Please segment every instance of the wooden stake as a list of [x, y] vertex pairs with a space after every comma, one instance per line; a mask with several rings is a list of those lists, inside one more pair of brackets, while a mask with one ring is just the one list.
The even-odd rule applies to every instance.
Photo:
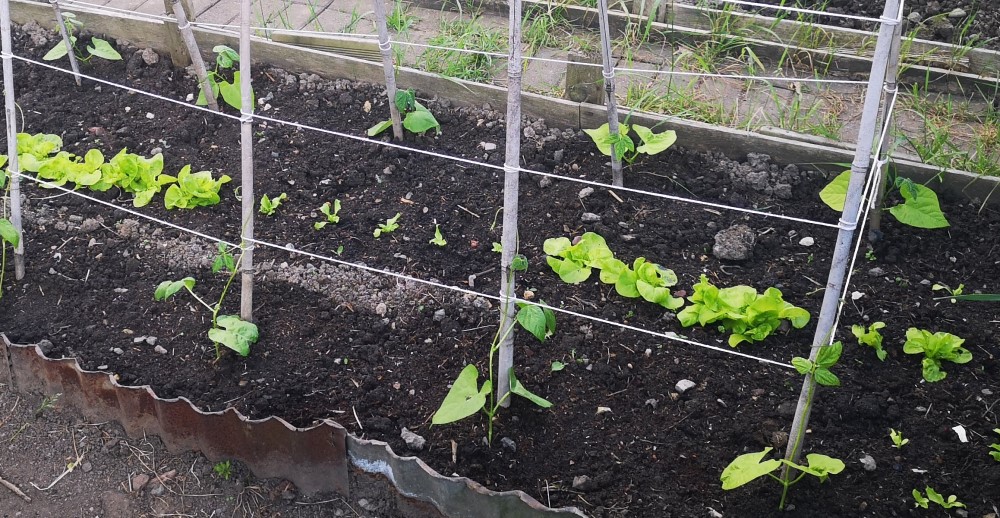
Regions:
[[[168, 21], [164, 23], [165, 32], [165, 39], [173, 65], [177, 67], [185, 67], [191, 64], [192, 54], [186, 49], [178, 28], [180, 24], [180, 18], [174, 8], [174, 0], [163, 0], [165, 12], [168, 16], [172, 14], [178, 18], [178, 22]], [[184, 5], [185, 11], [189, 16], [188, 20], [196, 18], [196, 14], [190, 7], [190, 3]]]
[[509, 0], [509, 43], [506, 127], [506, 139], [504, 171], [504, 209], [502, 222], [501, 287], [501, 340], [499, 350], [496, 395], [503, 407], [508, 407], [511, 401], [507, 395], [510, 389], [510, 370], [514, 367], [513, 356], [514, 325], [516, 316], [515, 293], [515, 275], [511, 266], [517, 251], [520, 159], [522, 54], [521, 45], [521, 0]]
[[386, 87], [394, 138], [400, 142], [403, 138], [403, 131], [400, 114], [395, 102], [396, 92], [394, 63], [388, 33], [384, 0], [373, 0], [373, 10], [375, 15], [379, 38], [379, 47], [383, 64]]
[[241, 244], [242, 248], [241, 277], [241, 319], [252, 323], [253, 293], [253, 246], [252, 240], [254, 236], [254, 209], [255, 203], [253, 174], [252, 121], [253, 105], [251, 79], [250, 31], [251, 13], [251, 0], [241, 0], [240, 35], [240, 77], [241, 99], [241, 165], [242, 221]]
[[74, 47], [69, 32], [66, 27], [63, 15], [57, 0], [50, 0], [50, 4], [52, 5], [61, 36], [67, 48], [67, 53], [73, 73], [75, 81], [77, 86], [81, 86], [81, 80], [77, 58], [75, 54]]
[[[619, 124], [615, 91], [614, 72], [612, 61], [611, 42], [608, 19], [608, 5], [607, 0], [598, 0], [600, 38], [601, 36], [604, 88], [606, 95], [607, 112], [610, 135], [616, 139], [619, 135]], [[623, 187], [623, 177], [621, 161], [612, 145], [611, 159], [612, 169], [612, 185], [616, 187]]]
[[[898, 24], [894, 28], [889, 57], [889, 61], [885, 84], [887, 94], [883, 102], [883, 111], [886, 125], [892, 125], [892, 115], [889, 111], [889, 106], [892, 94], [898, 90], [898, 73], [902, 31], [902, 25]], [[880, 169], [880, 181], [874, 193], [874, 204], [871, 212], [868, 233], [868, 240], [874, 244], [881, 232], [882, 207], [886, 190], [887, 170], [888, 163], [884, 163]], [[879, 158], [882, 162], [889, 156], [890, 141], [893, 137], [891, 132], [887, 132], [881, 143], [881, 152]]]
[[178, 22], [177, 28], [186, 47], [200, 85], [203, 94], [207, 102], [207, 106], [214, 111], [219, 111], [219, 107], [215, 96], [208, 81], [207, 70], [188, 19], [187, 14], [181, 0], [172, 0], [173, 12]]
[[0, 0], [0, 49], [2, 49], [2, 60], [8, 153], [8, 165], [10, 188], [11, 223], [20, 237], [14, 256], [16, 280], [22, 280], [25, 274], [24, 253], [24, 237], [22, 225], [19, 166], [17, 154], [17, 109], [15, 101], [13, 76], [10, 7], [9, 0]]

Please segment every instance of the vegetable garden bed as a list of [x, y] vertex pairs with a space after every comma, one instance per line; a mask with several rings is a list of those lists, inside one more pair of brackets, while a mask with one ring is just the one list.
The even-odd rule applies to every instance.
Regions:
[[[546, 265], [543, 240], [597, 231], [625, 262], [641, 256], [674, 270], [686, 296], [703, 273], [722, 286], [778, 287], [787, 300], [817, 315], [836, 230], [604, 189], [582, 192], [583, 184], [522, 175], [520, 249], [530, 263], [518, 283], [553, 306], [660, 332], [674, 332], [722, 349], [707, 350], [581, 319], [558, 316], [555, 334], [543, 343], [519, 330], [516, 363], [523, 384], [554, 404], [545, 411], [517, 398], [494, 424], [494, 444], [484, 444], [486, 422], [479, 418], [430, 428], [430, 419], [465, 363], [485, 364], [497, 312], [494, 303], [321, 260], [321, 255], [492, 294], [500, 285], [492, 243], [499, 240], [500, 172], [257, 120], [254, 125], [258, 194], [288, 195], [274, 215], [257, 220], [257, 238], [297, 252], [258, 246], [255, 312], [261, 338], [245, 359], [230, 353], [215, 361], [207, 315], [187, 299], [153, 302], [153, 290], [163, 280], [196, 277], [198, 293], [219, 293], [228, 276], [211, 273], [215, 244], [85, 200], [25, 184], [27, 275], [22, 282], [6, 281], [0, 306], [0, 328], [16, 342], [51, 341], [50, 356], [75, 356], [86, 369], [114, 372], [122, 384], [149, 384], [163, 397], [186, 396], [207, 411], [233, 407], [252, 417], [279, 416], [298, 426], [333, 416], [354, 435], [388, 441], [398, 453], [409, 450], [400, 433], [404, 427], [428, 439], [419, 456], [442, 474], [459, 473], [494, 489], [521, 489], [550, 506], [574, 505], [595, 516], [677, 516], [770, 514], [778, 505], [773, 483], [758, 482], [728, 493], [720, 488], [719, 474], [736, 455], [769, 447], [783, 448], [801, 378], [792, 370], [727, 354], [726, 335], [711, 327], [682, 328], [672, 313], [640, 299], [625, 299], [595, 280], [567, 285]], [[811, 479], [795, 487], [789, 499], [797, 516], [883, 516], [911, 514], [913, 489], [933, 488], [959, 497], [974, 517], [988, 514], [1000, 504], [1000, 466], [987, 454], [996, 437], [1000, 342], [993, 331], [1000, 316], [996, 305], [933, 300], [932, 282], [996, 293], [1000, 254], [991, 236], [1000, 231], [1000, 213], [943, 196], [949, 230], [917, 230], [887, 220], [883, 239], [855, 265], [854, 291], [837, 332], [846, 350], [836, 370], [844, 386], [819, 393], [806, 450], [841, 458], [848, 466], [822, 486]], [[89, 82], [77, 89], [68, 75], [18, 62], [15, 68], [26, 133], [59, 133], [67, 150], [80, 155], [95, 147], [109, 157], [125, 148], [148, 157], [161, 150], [170, 175], [184, 167], [232, 174], [238, 159], [239, 128], [234, 122]], [[832, 222], [838, 217], [817, 198], [828, 175], [749, 156], [745, 162], [685, 150], [682, 132], [677, 147], [626, 168], [626, 186]], [[381, 88], [258, 67], [254, 79], [262, 115], [358, 135], [388, 115]], [[440, 137], [411, 137], [408, 146], [502, 165], [503, 115], [489, 110], [450, 108], [445, 100], [426, 103], [443, 127]], [[605, 159], [581, 131], [549, 129], [539, 120], [526, 122], [521, 159], [527, 168], [595, 181], [606, 180]], [[195, 82], [162, 60], [149, 66], [134, 49], [121, 49], [128, 63], [93, 63], [84, 72], [179, 100], [195, 90]], [[919, 358], [904, 354], [901, 345], [908, 327], [946, 331], [965, 338], [974, 359], [966, 365], [946, 364], [947, 379], [923, 383]], [[167, 212], [161, 192], [141, 213], [230, 241], [239, 241], [239, 203], [227, 184], [220, 205]], [[737, 350], [783, 363], [808, 353], [812, 322]], [[750, 226], [756, 241], [752, 258], [734, 263], [713, 257], [714, 235], [736, 223]], [[886, 362], [852, 339], [850, 325], [885, 321]], [[341, 200], [340, 222], [315, 230], [321, 204]], [[131, 196], [112, 191], [90, 194], [112, 205], [131, 208]], [[38, 57], [44, 52], [19, 33], [14, 52]], [[399, 229], [375, 239], [372, 230], [399, 212]], [[889, 428], [901, 431], [911, 442], [897, 451], [888, 437]], [[448, 244], [429, 244], [438, 225]], [[858, 461], [868, 454], [875, 462], [871, 472]], [[955, 426], [964, 425], [969, 442], [960, 442]], [[684, 391], [675, 388], [684, 378], [695, 383]]]

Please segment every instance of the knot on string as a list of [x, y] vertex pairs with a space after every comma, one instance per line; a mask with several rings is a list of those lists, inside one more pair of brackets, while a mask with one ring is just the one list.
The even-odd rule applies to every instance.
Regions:
[[503, 170], [506, 173], [518, 173], [520, 170], [520, 168], [516, 166], [512, 166], [505, 164], [504, 163]]
[[[178, 29], [183, 30], [189, 28], [191, 24], [190, 23], [186, 17], [182, 19], [178, 18], [176, 18], [178, 25]], [[183, 24], [180, 23], [183, 21]]]
[[610, 80], [614, 79], [615, 75], [614, 69], [613, 68], [610, 72], [606, 72], [602, 70], [602, 75], [605, 80]]
[[392, 46], [391, 45], [391, 40], [387, 40], [383, 43], [384, 42], [378, 42], [378, 48], [382, 51], [387, 51], [391, 50]]
[[838, 222], [838, 229], [846, 231], [854, 231], [857, 227], [857, 220], [853, 221], [848, 221], [842, 218], [840, 218]]
[[889, 85], [891, 84], [887, 82], [883, 84], [883, 91], [888, 94], [892, 94], [893, 95], [898, 93], [898, 83], [891, 83], [892, 86]]
[[892, 27], [898, 25], [900, 22], [900, 18], [896, 17], [897, 18], [890, 18], [883, 15], [879, 17], [879, 22]]
[[242, 112], [238, 120], [242, 123], [248, 123], [252, 122], [253, 118], [253, 114], [250, 112]]
[[4, 59], [6, 60], [14, 58], [14, 54], [8, 51], [0, 51], [0, 58]]

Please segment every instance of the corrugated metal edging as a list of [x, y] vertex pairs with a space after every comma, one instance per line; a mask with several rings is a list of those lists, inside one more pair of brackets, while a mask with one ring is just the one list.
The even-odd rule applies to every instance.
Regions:
[[217, 412], [201, 412], [185, 398], [161, 399], [147, 386], [127, 387], [118, 384], [109, 373], [83, 371], [75, 359], [48, 360], [37, 345], [13, 345], [0, 333], [0, 358], [9, 358], [12, 384], [18, 391], [49, 394], [62, 393], [61, 400], [73, 406], [89, 419], [118, 421], [133, 438], [144, 433], [158, 435], [170, 451], [198, 450], [213, 462], [227, 459], [240, 460], [260, 478], [282, 478], [293, 482], [303, 493], [334, 492], [347, 496], [349, 487], [345, 429], [331, 420], [306, 429], [297, 428], [276, 417], [252, 421], [233, 409]]
[[343, 427], [330, 419], [310, 428], [296, 428], [276, 416], [261, 420], [250, 420], [232, 408], [219, 412], [201, 412], [185, 398], [161, 399], [148, 386], [126, 387], [117, 383], [110, 373], [83, 371], [75, 359], [48, 359], [38, 345], [14, 345], [0, 332], [0, 381], [18, 391], [49, 394], [62, 393], [61, 401], [70, 404], [89, 419], [117, 421], [133, 437], [148, 434], [158, 435], [170, 451], [191, 450], [199, 451], [212, 461], [231, 459], [242, 461], [257, 477], [288, 479], [305, 494], [333, 492], [348, 496], [350, 471], [348, 460], [360, 472], [384, 478], [395, 488], [396, 494], [385, 497], [395, 499], [404, 515], [413, 517], [484, 518], [506, 518], [586, 517], [574, 507], [550, 509], [521, 491], [494, 492], [467, 478], [441, 476], [417, 458], [396, 456], [385, 442], [358, 439], [347, 434]]

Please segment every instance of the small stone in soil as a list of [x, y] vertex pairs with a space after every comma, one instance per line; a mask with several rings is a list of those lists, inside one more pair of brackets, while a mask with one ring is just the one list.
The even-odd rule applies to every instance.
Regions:
[[608, 407], [600, 406], [598, 407], [597, 408], [597, 412], [596, 412], [598, 415], [606, 413], [610, 413], [612, 410]]
[[385, 316], [387, 312], [387, 305], [383, 302], [381, 302], [376, 305], [375, 310], [376, 314], [381, 317]]
[[590, 212], [586, 212], [581, 215], [581, 221], [585, 223], [596, 223], [601, 221], [601, 216]]
[[572, 487], [577, 490], [585, 490], [590, 487], [590, 477], [586, 475], [581, 475], [579, 476], [575, 476], [572, 483]]
[[153, 336], [146, 336], [145, 341], [148, 345], [152, 345], [155, 346], [157, 342], [157, 337]]
[[868, 275], [874, 277], [879, 277], [884, 275], [885, 273], [884, 269], [877, 267], [876, 267], [869, 270]]
[[866, 455], [859, 459], [865, 470], [866, 471], [875, 471], [877, 467], [875, 459], [871, 455], [866, 454]]
[[579, 191], [579, 198], [582, 199], [586, 198], [592, 194], [593, 194], [594, 190], [592, 187], [585, 187]]
[[799, 245], [807, 247], [811, 246], [815, 244], [815, 239], [811, 237], [804, 237], [799, 241]]
[[133, 491], [137, 492], [142, 490], [146, 485], [150, 479], [149, 475], [145, 474], [139, 474], [132, 477], [131, 483]]
[[650, 406], [655, 410], [656, 409], [658, 405], [658, 399], [654, 399], [650, 398], [652, 399], [648, 399], [645, 401], [645, 405]]
[[496, 150], [497, 146], [495, 143], [483, 142], [481, 142], [480, 145], [483, 149], [483, 150], [488, 152]]
[[166, 354], [167, 352], [167, 350], [161, 346], [157, 345], [156, 347], [155, 345], [154, 351], [159, 354]]
[[401, 437], [406, 444], [408, 448], [414, 451], [421, 451], [424, 447], [426, 443], [426, 439], [410, 431], [404, 427], [401, 432]]
[[696, 383], [690, 380], [686, 379], [682, 379], [676, 383], [675, 388], [677, 392], [682, 394], [696, 386]]
[[81, 467], [83, 472], [88, 473], [94, 468], [90, 462], [84, 462]]
[[117, 355], [121, 355], [124, 353], [123, 349], [117, 347], [112, 349], [112, 352]]
[[501, 440], [501, 445], [505, 448], [511, 450], [511, 452], [516, 452], [516, 444], [513, 440], [508, 437], [503, 437]]
[[444, 309], [439, 309], [434, 312], [433, 316], [433, 320], [436, 322], [440, 322], [444, 320], [446, 313]]
[[541, 178], [538, 183], [540, 188], [546, 188], [552, 185], [553, 181], [551, 178], [546, 176]]
[[756, 236], [753, 230], [747, 225], [740, 224], [732, 226], [717, 233], [714, 237], [715, 243], [713, 247], [713, 255], [720, 259], [729, 260], [740, 261], [749, 259], [753, 254], [753, 250], [756, 240]]

